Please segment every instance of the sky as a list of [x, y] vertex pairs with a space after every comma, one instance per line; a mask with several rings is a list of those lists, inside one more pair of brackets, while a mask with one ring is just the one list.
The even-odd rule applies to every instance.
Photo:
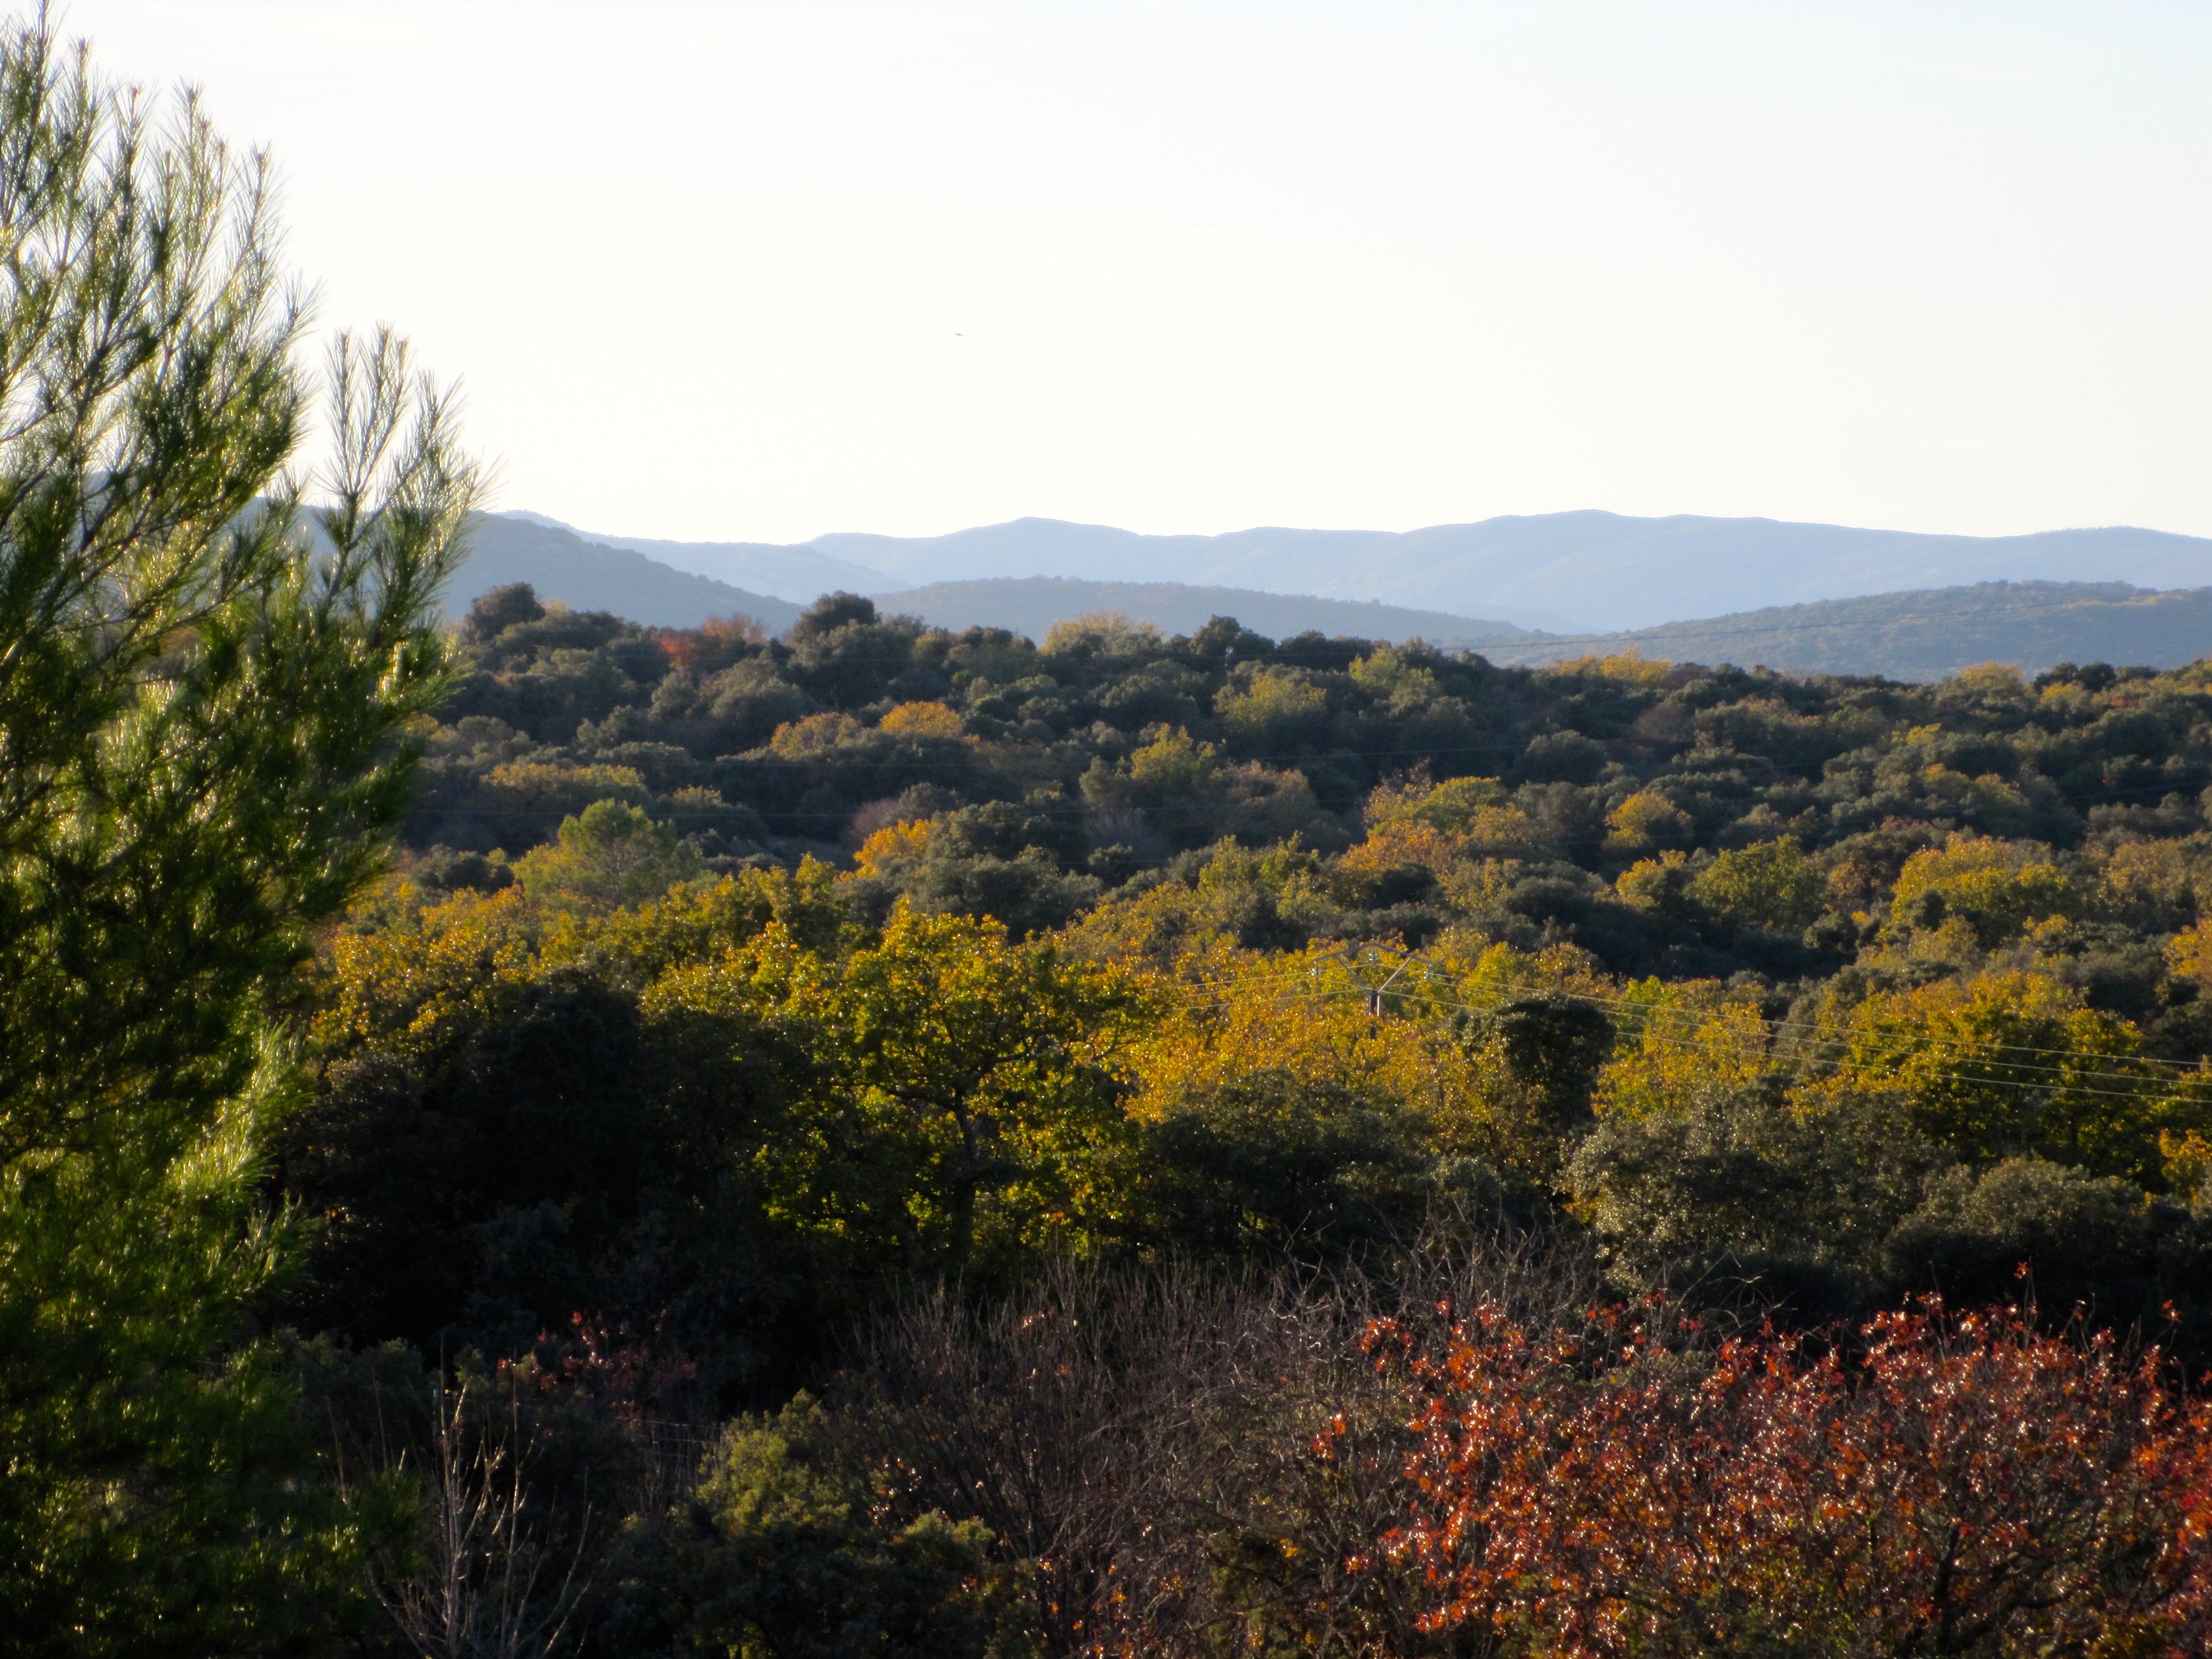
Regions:
[[471, 441], [497, 466], [497, 504], [629, 536], [791, 541], [835, 530], [924, 535], [1033, 514], [1165, 532], [1287, 525], [1391, 529], [1563, 509], [1745, 514], [1983, 535], [2122, 522], [2212, 535], [2212, 8], [2198, 3], [1881, 3], [1109, 0], [577, 5], [487, 0], [69, 0], [61, 17], [109, 72], [159, 88], [195, 82], [227, 134], [270, 148], [284, 184], [291, 252], [330, 326], [392, 321], [466, 395]]

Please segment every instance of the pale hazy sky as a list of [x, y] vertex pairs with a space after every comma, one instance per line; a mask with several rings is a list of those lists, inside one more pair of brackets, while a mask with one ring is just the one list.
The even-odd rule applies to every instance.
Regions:
[[285, 179], [294, 252], [332, 323], [391, 319], [468, 391], [471, 437], [501, 465], [500, 502], [632, 535], [787, 540], [837, 529], [923, 534], [1034, 513], [1166, 532], [1279, 524], [1389, 528], [1564, 508], [1745, 514], [1983, 534], [2122, 521], [2212, 534], [2212, 7], [2201, 3], [554, 3], [70, 0], [63, 18], [112, 71], [155, 83], [197, 81], [227, 131], [271, 145]]

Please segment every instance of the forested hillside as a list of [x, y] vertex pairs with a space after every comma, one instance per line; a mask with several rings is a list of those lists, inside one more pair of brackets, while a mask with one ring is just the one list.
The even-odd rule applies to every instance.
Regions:
[[[937, 626], [838, 592], [799, 610], [541, 525], [487, 520], [455, 404], [391, 330], [336, 334], [313, 374], [262, 150], [222, 141], [198, 103], [103, 79], [43, 12], [0, 26], [0, 1653], [48, 1659], [2192, 1659], [2212, 1650], [2212, 665], [1976, 667], [1929, 683], [1749, 671], [1607, 651], [1544, 666], [1184, 611], [1171, 631], [1094, 614], [1045, 630]], [[424, 240], [410, 212], [362, 219], [380, 251]], [[572, 601], [485, 576], [520, 551]]]
[[1883, 593], [1743, 612], [1604, 636], [1479, 641], [1475, 646], [1501, 662], [1540, 663], [1592, 653], [1632, 652], [1669, 659], [1759, 663], [1808, 672], [1868, 674], [1918, 680], [1939, 678], [1985, 661], [2009, 662], [2033, 672], [2062, 661], [2105, 660], [2169, 668], [2193, 661], [2212, 647], [2212, 587], [2150, 592], [2121, 583], [1996, 581], [1971, 586]]
[[[734, 628], [653, 631], [504, 591], [480, 600], [461, 629], [467, 672], [426, 738], [406, 867], [326, 943], [314, 1098], [280, 1134], [270, 1183], [327, 1222], [271, 1320], [319, 1336], [295, 1360], [309, 1398], [362, 1456], [380, 1398], [457, 1354], [478, 1401], [523, 1401], [539, 1461], [528, 1547], [591, 1575], [574, 1615], [617, 1650], [964, 1653], [1462, 1652], [1641, 1652], [1633, 1631], [1720, 1632], [1694, 1651], [1850, 1652], [1849, 1644], [1759, 1647], [1769, 1619], [1844, 1635], [1972, 1617], [2017, 1652], [2064, 1630], [2197, 1630], [2197, 1547], [2133, 1564], [2106, 1534], [2116, 1502], [2178, 1516], [2204, 1440], [2172, 1389], [2212, 1361], [2211, 676], [2088, 665], [1905, 684], [1595, 658], [1535, 671], [1346, 639], [1267, 640], [1224, 617], [1182, 637], [1100, 620], [1026, 638], [937, 630], [836, 596], [775, 641]], [[1912, 1444], [1960, 1456], [2072, 1412], [2068, 1435], [2003, 1453], [2046, 1495], [2063, 1547], [1993, 1531], [1969, 1583], [1920, 1548]], [[1730, 1504], [1783, 1491], [1838, 1519], [1820, 1551], [1796, 1522], [1726, 1522]], [[1575, 1650], [1535, 1639], [1554, 1618], [1620, 1619], [1635, 1617]], [[1583, 1484], [1519, 1460], [1543, 1443], [1596, 1460]], [[1532, 1601], [1506, 1565], [1534, 1554], [1564, 1588]], [[1620, 1540], [1597, 1577], [1553, 1526]], [[586, 1492], [629, 1516], [618, 1533], [585, 1528]]]
[[[2094, 814], [2143, 809], [2212, 783], [2179, 678], [2135, 670], [2057, 668], [2031, 684], [1994, 667], [1933, 685], [1675, 665], [1623, 655], [1535, 669], [1497, 667], [1476, 655], [1309, 635], [1278, 642], [1220, 617], [1190, 635], [1167, 636], [1111, 617], [1060, 626], [1039, 644], [1003, 630], [933, 629], [849, 595], [822, 600], [781, 641], [733, 623], [698, 630], [647, 630], [610, 615], [544, 608], [527, 592], [511, 588], [481, 599], [460, 630], [468, 672], [429, 744], [425, 786], [407, 830], [412, 844], [520, 855], [603, 790], [674, 824], [709, 859], [838, 853], [883, 824], [981, 813], [1012, 826], [997, 838], [1006, 860], [1066, 880], [1126, 879], [1228, 836], [1334, 853], [1358, 837], [1373, 788], [1420, 775], [1474, 793], [1540, 836], [1546, 860], [1595, 876], [1639, 849], [1710, 857], [1731, 846], [1790, 835], [1812, 853], [1897, 817], [2073, 847]], [[1668, 830], [1640, 840], [1620, 824], [1665, 806]]]

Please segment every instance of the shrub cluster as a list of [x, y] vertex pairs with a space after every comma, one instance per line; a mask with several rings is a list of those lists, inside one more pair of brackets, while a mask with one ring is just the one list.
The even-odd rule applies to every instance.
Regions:
[[[1283, 644], [1220, 622], [1169, 640], [1106, 617], [1056, 630], [1042, 645], [879, 617], [865, 599], [819, 604], [787, 640], [717, 626], [688, 634], [542, 608], [524, 591], [489, 595], [461, 631], [473, 666], [427, 734], [429, 780], [400, 870], [325, 942], [313, 1097], [282, 1128], [270, 1188], [324, 1218], [305, 1267], [265, 1317], [314, 1335], [299, 1352], [328, 1415], [402, 1387], [420, 1462], [442, 1420], [538, 1473], [512, 1493], [540, 1541], [526, 1563], [484, 1554], [479, 1570], [537, 1577], [538, 1599], [593, 1638], [635, 1653], [1349, 1653], [2186, 1650], [2202, 1616], [2204, 1424], [2182, 1380], [2212, 1361], [2212, 678], [2063, 668], [2031, 683], [1996, 669], [1917, 687], [1632, 659], [1500, 671], [1471, 657], [1333, 640]], [[575, 1571], [570, 1601], [547, 1597], [544, 1559]]]

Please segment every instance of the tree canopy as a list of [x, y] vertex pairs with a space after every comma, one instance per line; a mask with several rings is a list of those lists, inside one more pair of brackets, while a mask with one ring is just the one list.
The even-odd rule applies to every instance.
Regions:
[[2212, 1250], [2212, 668], [1982, 667], [1924, 685], [1605, 656], [1529, 670], [1409, 641], [1265, 637], [1225, 617], [1182, 636], [1095, 616], [1027, 637], [936, 629], [834, 593], [776, 638], [742, 620], [661, 629], [498, 588], [449, 631], [434, 620], [477, 495], [452, 409], [391, 334], [337, 340], [325, 374], [329, 462], [300, 477], [313, 398], [260, 159], [227, 150], [190, 100], [158, 107], [108, 85], [38, 23], [0, 35], [0, 1647], [57, 1654], [1025, 1656], [2185, 1653], [2204, 1644]]
[[0, 1577], [15, 1628], [59, 1652], [293, 1651], [329, 1611], [309, 1589], [347, 1555], [346, 1528], [295, 1482], [286, 1397], [265, 1360], [236, 1342], [284, 1230], [254, 1194], [265, 1128], [295, 1097], [299, 1076], [281, 1012], [297, 999], [314, 927], [340, 909], [376, 872], [411, 776], [403, 732], [445, 693], [447, 659], [434, 605], [474, 499], [473, 472], [453, 447], [450, 404], [412, 378], [397, 338], [339, 339], [328, 364], [331, 460], [314, 494], [284, 471], [304, 439], [311, 386], [299, 361], [305, 307], [284, 273], [262, 158], [228, 149], [189, 98], [163, 107], [105, 82], [40, 21], [0, 33], [0, 214], [7, 262], [0, 315], [0, 1437], [9, 1449], [0, 1497]]

